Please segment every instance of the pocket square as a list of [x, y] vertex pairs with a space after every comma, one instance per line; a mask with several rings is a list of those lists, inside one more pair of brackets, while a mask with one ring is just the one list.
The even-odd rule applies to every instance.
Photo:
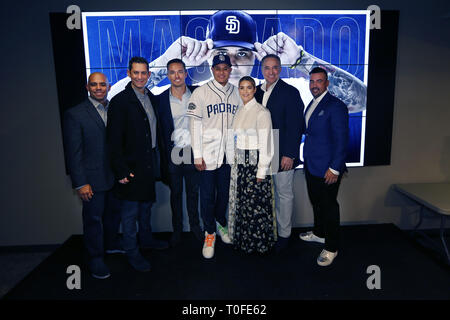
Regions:
[[324, 110], [322, 110], [318, 115], [318, 116], [322, 116], [324, 114]]

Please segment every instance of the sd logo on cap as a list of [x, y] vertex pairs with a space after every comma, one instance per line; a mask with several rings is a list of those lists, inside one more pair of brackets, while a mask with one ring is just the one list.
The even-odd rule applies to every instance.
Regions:
[[213, 40], [214, 48], [218, 48], [226, 46], [237, 46], [251, 50], [255, 50], [254, 43], [258, 41], [256, 27], [256, 23], [250, 15], [245, 12], [236, 10], [220, 10], [211, 16], [207, 29], [206, 38]]
[[219, 64], [227, 64], [230, 68], [232, 65], [229, 56], [223, 54], [219, 54], [215, 56], [214, 55], [212, 66], [213, 67]]

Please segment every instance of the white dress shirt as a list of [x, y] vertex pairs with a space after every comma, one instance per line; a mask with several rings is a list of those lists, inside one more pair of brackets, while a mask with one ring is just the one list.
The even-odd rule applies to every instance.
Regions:
[[181, 100], [176, 97], [172, 95], [172, 91], [169, 89], [169, 98], [171, 111], [174, 124], [174, 130], [171, 138], [174, 143], [175, 147], [183, 148], [191, 145], [190, 124], [190, 118], [185, 115], [188, 109], [188, 103], [191, 96], [191, 92], [186, 85], [186, 90], [183, 95]]
[[265, 107], [267, 107], [267, 103], [274, 88], [279, 80], [279, 79], [273, 83], [269, 88], [268, 90], [267, 87], [267, 82], [263, 83], [261, 86], [261, 88], [264, 92], [262, 104]]
[[[259, 150], [259, 158], [257, 174], [257, 178], [264, 179], [267, 174], [271, 174], [269, 168], [274, 152], [271, 116], [269, 110], [264, 107], [253, 98], [246, 104], [242, 107], [239, 108], [233, 120], [231, 135], [228, 135], [228, 139], [233, 139], [237, 149], [246, 150]], [[226, 145], [232, 148], [234, 144], [229, 141]], [[227, 154], [233, 152], [229, 147]], [[234, 159], [234, 155], [230, 155], [231, 158]]]

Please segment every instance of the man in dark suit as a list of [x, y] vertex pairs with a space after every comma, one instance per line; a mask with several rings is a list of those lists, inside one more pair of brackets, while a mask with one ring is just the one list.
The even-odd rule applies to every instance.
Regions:
[[[255, 95], [256, 100], [264, 106], [269, 109], [271, 114], [273, 129], [278, 131], [278, 141], [275, 140], [276, 147], [278, 145], [278, 163], [272, 162], [272, 168], [274, 176], [277, 224], [278, 228], [278, 237], [275, 249], [278, 252], [286, 247], [291, 233], [294, 198], [293, 183], [295, 167], [300, 163], [299, 158], [299, 149], [303, 132], [303, 116], [304, 104], [297, 89], [280, 79], [281, 67], [281, 62], [279, 57], [270, 53], [264, 57], [261, 62], [263, 75], [265, 79], [265, 83], [257, 87], [257, 91]], [[275, 152], [274, 161], [277, 159]]]
[[140, 246], [161, 249], [169, 247], [166, 242], [157, 240], [152, 237], [151, 218], [151, 205], [156, 200], [155, 187], [155, 182], [160, 173], [159, 169], [157, 151], [158, 145], [156, 97], [145, 87], [150, 75], [146, 59], [139, 57], [133, 57], [129, 62], [128, 75], [131, 79], [125, 89], [112, 98], [108, 112], [107, 140], [112, 166], [117, 183], [114, 189], [116, 195], [121, 201], [121, 215], [123, 235], [123, 245], [129, 262], [137, 271], [148, 271], [152, 268], [150, 264], [141, 254], [138, 247], [136, 222], [139, 222], [139, 236]]
[[314, 98], [308, 106], [305, 112], [305, 123], [306, 129], [303, 153], [304, 157], [304, 167], [309, 197], [313, 207], [314, 217], [314, 230], [299, 235], [303, 241], [325, 243], [325, 247], [317, 259], [317, 263], [321, 266], [326, 266], [331, 264], [337, 255], [339, 246], [339, 228], [340, 220], [339, 205], [337, 201], [337, 195], [342, 175], [346, 170], [345, 160], [348, 143], [349, 127], [348, 111], [346, 105], [340, 100], [329, 93], [327, 89], [329, 83], [327, 73], [324, 69], [317, 67], [310, 72], [310, 90]]
[[159, 95], [159, 113], [161, 134], [164, 142], [166, 157], [168, 160], [169, 184], [170, 188], [170, 200], [172, 212], [172, 219], [173, 233], [171, 239], [172, 246], [176, 246], [180, 242], [183, 229], [183, 209], [182, 204], [183, 182], [183, 177], [186, 185], [186, 202], [190, 228], [198, 240], [203, 241], [203, 234], [199, 222], [198, 203], [200, 176], [193, 163], [193, 158], [191, 148], [191, 139], [189, 129], [189, 117], [186, 116], [189, 98], [196, 87], [186, 85], [185, 80], [187, 76], [187, 72], [185, 64], [181, 59], [172, 59], [167, 64], [168, 75], [171, 85], [168, 89]]
[[108, 80], [104, 74], [96, 72], [90, 75], [86, 87], [89, 93], [89, 98], [82, 103], [66, 111], [64, 117], [64, 136], [66, 160], [73, 187], [76, 189], [78, 195], [83, 202], [82, 214], [83, 218], [83, 233], [85, 246], [89, 257], [88, 264], [93, 277], [101, 279], [108, 278], [110, 273], [103, 260], [104, 250], [108, 253], [125, 252], [120, 249], [118, 238], [118, 231], [120, 223], [119, 204], [110, 191], [114, 183], [114, 178], [106, 152], [106, 130], [108, 101], [106, 97], [110, 87]]

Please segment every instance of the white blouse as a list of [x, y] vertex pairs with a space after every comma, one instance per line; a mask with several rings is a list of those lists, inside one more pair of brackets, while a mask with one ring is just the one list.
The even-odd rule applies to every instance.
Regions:
[[[257, 174], [257, 178], [264, 179], [267, 174], [271, 174], [269, 170], [271, 161], [274, 154], [274, 150], [271, 118], [270, 111], [257, 102], [255, 97], [246, 104], [238, 109], [233, 120], [232, 129], [228, 136], [228, 139], [233, 139], [226, 144], [232, 148], [234, 145], [237, 149], [246, 150], [259, 150], [259, 158]], [[229, 148], [227, 158], [230, 159], [234, 159], [234, 151]]]

